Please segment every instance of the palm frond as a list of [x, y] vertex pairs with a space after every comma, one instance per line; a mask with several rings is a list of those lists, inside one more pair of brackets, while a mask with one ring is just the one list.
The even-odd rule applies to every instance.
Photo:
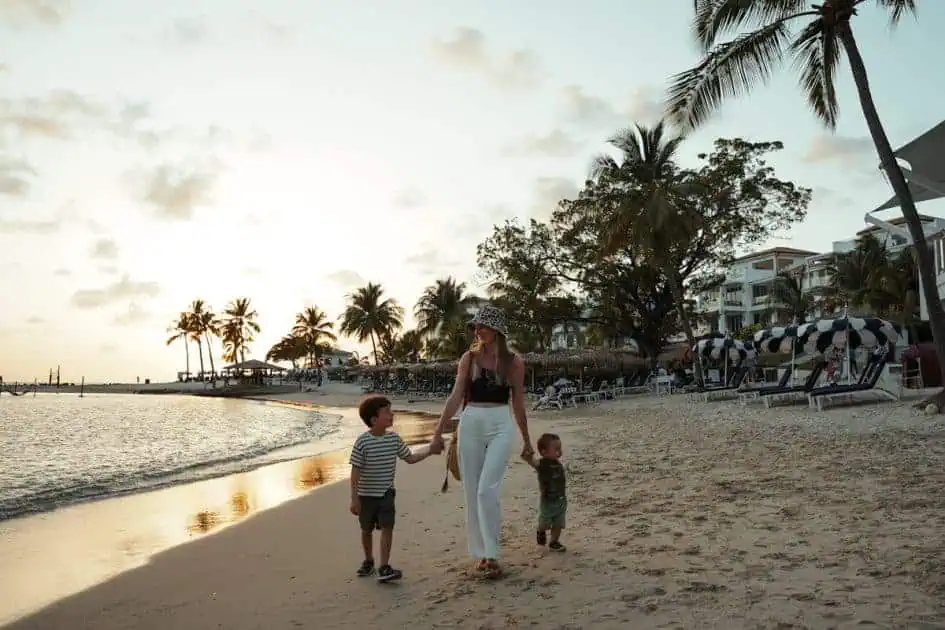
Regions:
[[895, 27], [907, 13], [917, 16], [917, 8], [915, 0], [877, 0], [878, 7], [889, 11], [889, 23], [890, 27]]
[[800, 71], [800, 85], [814, 113], [831, 129], [835, 129], [838, 115], [839, 107], [835, 90], [835, 77], [841, 54], [836, 27], [821, 19], [813, 21], [805, 27], [791, 45], [791, 50], [795, 57], [795, 64]]
[[721, 36], [749, 27], [754, 27], [773, 22], [783, 21], [797, 16], [809, 6], [809, 0], [695, 0], [694, 11], [693, 31], [698, 43], [706, 53], [710, 51]]
[[791, 32], [785, 20], [779, 20], [716, 47], [708, 52], [704, 60], [694, 68], [675, 75], [669, 91], [667, 106], [667, 117], [682, 129], [689, 130], [704, 122], [719, 108], [726, 97], [736, 97], [745, 94], [758, 82], [766, 83], [770, 78], [774, 66], [782, 61], [785, 50], [789, 44]]

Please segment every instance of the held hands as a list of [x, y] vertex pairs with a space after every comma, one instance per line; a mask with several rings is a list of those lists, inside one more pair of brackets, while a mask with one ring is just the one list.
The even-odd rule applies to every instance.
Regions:
[[444, 449], [444, 442], [442, 437], [433, 436], [435, 438], [430, 442], [429, 449], [429, 453], [432, 455], [438, 455], [442, 453]]
[[521, 458], [528, 462], [532, 461], [535, 453], [530, 443], [526, 442], [521, 453]]
[[356, 499], [352, 499], [350, 503], [349, 510], [352, 515], [358, 516], [360, 512], [360, 502]]

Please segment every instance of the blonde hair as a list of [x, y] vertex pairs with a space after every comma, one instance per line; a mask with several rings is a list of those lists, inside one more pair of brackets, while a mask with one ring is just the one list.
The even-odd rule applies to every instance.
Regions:
[[[498, 331], [495, 331], [496, 359], [496, 370], [497, 382], [503, 385], [507, 383], [509, 370], [511, 366], [513, 358], [513, 354], [509, 348], [506, 336]], [[469, 350], [474, 357], [480, 355], [483, 349], [483, 344], [477, 339], [470, 345]], [[471, 379], [474, 380], [478, 375], [479, 367], [477, 363], [473, 360]]]

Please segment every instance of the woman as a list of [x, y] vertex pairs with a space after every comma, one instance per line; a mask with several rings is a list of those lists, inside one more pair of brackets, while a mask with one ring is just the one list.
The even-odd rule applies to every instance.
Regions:
[[500, 489], [514, 442], [513, 415], [525, 444], [521, 455], [529, 458], [534, 454], [528, 431], [524, 398], [524, 360], [509, 350], [507, 343], [507, 328], [504, 313], [496, 307], [486, 304], [468, 324], [475, 329], [476, 341], [460, 360], [455, 384], [437, 425], [433, 439], [442, 445], [444, 429], [465, 400], [458, 431], [458, 450], [460, 474], [465, 496], [468, 551], [476, 560], [475, 569], [490, 578], [498, 578], [502, 572], [498, 560], [501, 523]]

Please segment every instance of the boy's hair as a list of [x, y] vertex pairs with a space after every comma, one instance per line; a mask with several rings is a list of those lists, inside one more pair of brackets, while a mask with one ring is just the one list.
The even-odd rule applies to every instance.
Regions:
[[543, 433], [539, 438], [537, 442], [537, 446], [539, 453], [543, 452], [550, 448], [555, 441], [560, 441], [560, 437], [558, 435], [551, 433]]
[[377, 418], [380, 410], [391, 407], [391, 401], [383, 395], [373, 395], [367, 397], [360, 403], [358, 411], [360, 417], [365, 424], [369, 427], [373, 427], [373, 420]]

